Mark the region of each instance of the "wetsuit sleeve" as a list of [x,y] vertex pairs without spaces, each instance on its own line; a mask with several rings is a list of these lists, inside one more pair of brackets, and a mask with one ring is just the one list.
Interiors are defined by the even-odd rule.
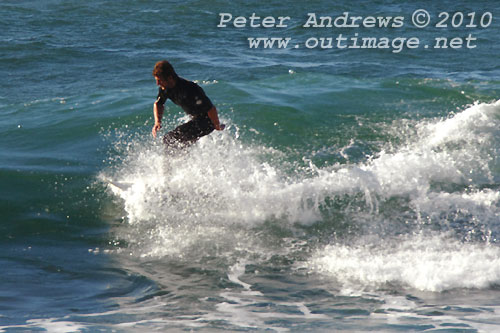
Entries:
[[194,84],[192,88],[192,93],[191,91],[192,97],[193,95],[195,99],[195,103],[194,108],[195,109],[197,114],[203,114],[208,112],[213,106],[212,102],[211,101],[206,95],[204,91],[199,85],[195,84]]
[[158,102],[160,105],[164,105],[168,97],[166,93],[163,89],[159,88],[158,94],[157,97]]

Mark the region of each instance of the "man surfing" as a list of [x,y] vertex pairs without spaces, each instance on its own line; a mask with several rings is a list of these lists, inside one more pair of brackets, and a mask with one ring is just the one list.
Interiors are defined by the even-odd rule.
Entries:
[[155,123],[151,132],[155,138],[161,128],[161,124],[164,111],[164,105],[168,98],[181,107],[187,114],[191,116],[191,120],[186,123],[179,126],[165,135],[162,141],[169,146],[185,146],[194,143],[201,137],[209,134],[214,130],[223,130],[225,126],[219,122],[218,114],[215,107],[199,85],[178,76],[170,63],[166,59],[156,63],[153,71],[153,75],[159,88],[158,96],[154,104],[154,117]]

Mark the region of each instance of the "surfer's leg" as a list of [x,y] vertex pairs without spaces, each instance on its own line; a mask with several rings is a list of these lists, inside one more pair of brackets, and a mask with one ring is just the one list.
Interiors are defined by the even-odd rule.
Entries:
[[169,147],[180,148],[188,143],[184,134],[185,130],[185,128],[188,123],[181,125],[169,132],[163,137],[163,143]]

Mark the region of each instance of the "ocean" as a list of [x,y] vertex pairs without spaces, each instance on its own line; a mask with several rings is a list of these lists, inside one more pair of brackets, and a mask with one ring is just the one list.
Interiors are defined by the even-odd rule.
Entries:
[[[3,0],[0,7],[0,332],[216,332],[255,331],[278,332],[412,332],[500,332],[500,92],[499,1],[294,1],[121,1]],[[158,90],[152,75],[154,63],[167,58],[181,77],[198,82],[216,106],[225,129],[208,135],[186,150],[167,152],[159,139],[152,138],[153,106]],[[169,100],[166,107],[161,135],[190,119]],[[114,192],[108,185],[109,180],[132,184],[125,192]]]

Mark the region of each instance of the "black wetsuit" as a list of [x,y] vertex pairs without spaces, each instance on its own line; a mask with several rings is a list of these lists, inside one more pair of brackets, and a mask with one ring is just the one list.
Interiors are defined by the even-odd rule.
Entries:
[[164,143],[168,145],[188,144],[194,142],[201,137],[210,133],[214,130],[214,126],[208,115],[208,111],[214,106],[201,87],[195,83],[179,77],[176,82],[176,84],[173,88],[165,89],[159,88],[158,97],[158,104],[164,105],[167,99],[171,100],[182,108],[192,119],[188,122],[179,126],[165,135],[163,139]]

